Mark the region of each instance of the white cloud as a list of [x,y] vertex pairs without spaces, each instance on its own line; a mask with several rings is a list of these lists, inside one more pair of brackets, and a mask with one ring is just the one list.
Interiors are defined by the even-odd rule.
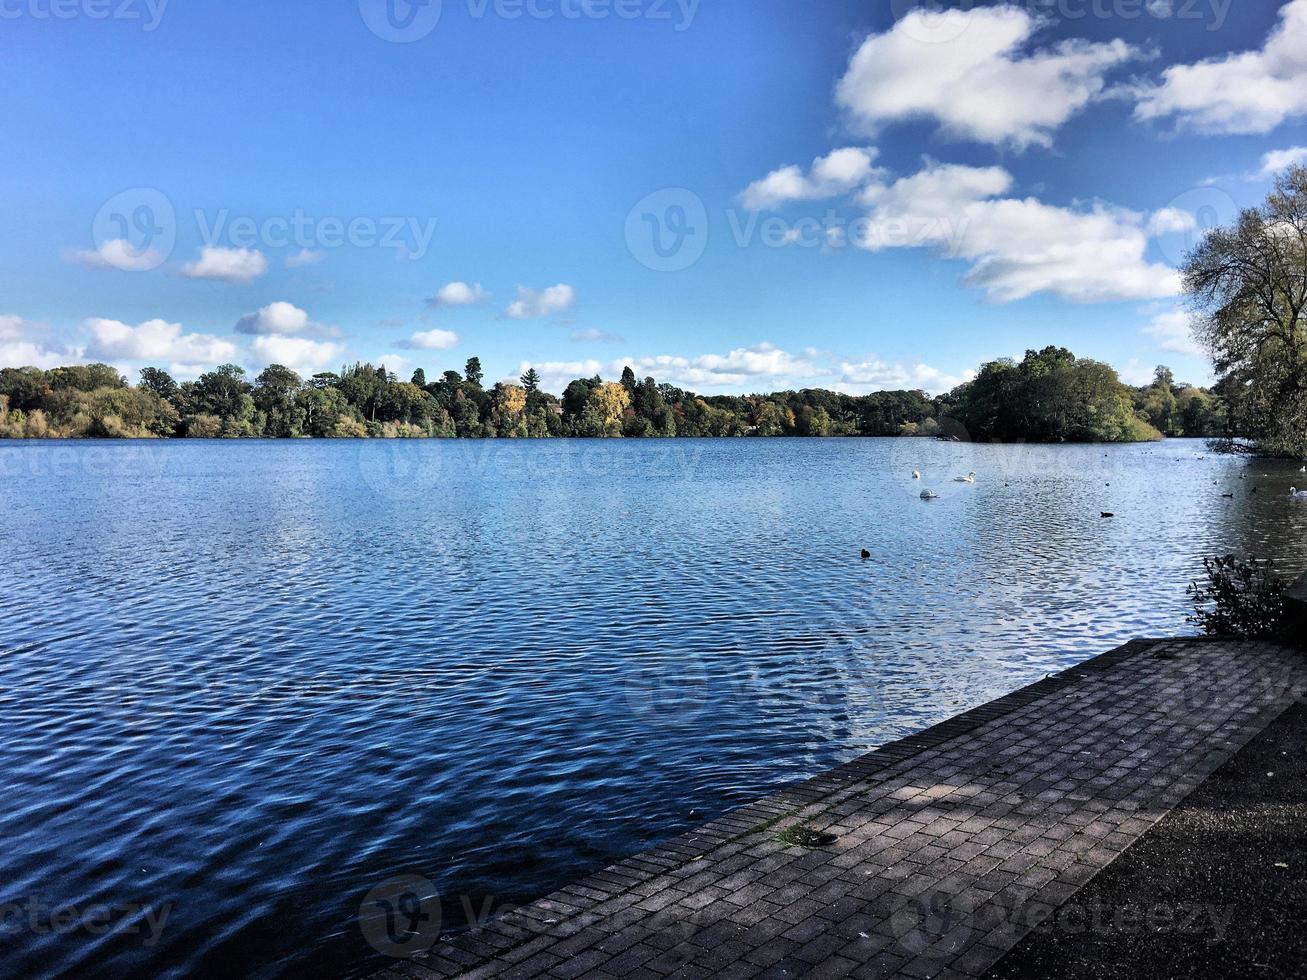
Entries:
[[1186,65],[1173,65],[1164,71],[1160,82],[1136,88],[1136,118],[1143,120],[1175,119],[1181,128],[1215,134],[1265,133],[1287,120],[1307,115],[1307,5],[1307,0],[1292,0],[1281,8],[1278,22],[1261,49],[1229,54]]
[[237,354],[237,346],[229,341],[207,334],[184,334],[181,325],[154,318],[134,327],[112,319],[90,318],[82,324],[92,338],[85,352],[93,359],[118,359],[128,361],[147,361],[156,364],[167,364],[175,373],[191,374],[234,359]]
[[620,342],[625,338],[597,328],[588,328],[588,329],[573,331],[570,335],[570,339],[575,342],[588,343],[601,343]]
[[332,342],[311,340],[306,338],[263,335],[255,338],[250,345],[250,356],[259,365],[280,364],[290,368],[303,376],[307,376],[324,371],[338,364],[345,350],[344,346]]
[[504,312],[503,316],[510,319],[528,319],[542,317],[569,311],[575,306],[575,293],[571,285],[560,284],[541,290],[532,289],[522,286],[518,286],[518,297]]
[[618,358],[605,363],[595,360],[539,362],[521,362],[519,374],[534,366],[544,380],[545,389],[560,394],[572,380],[600,375],[611,380],[620,376],[624,368],[630,366],[638,378],[648,377],[701,393],[773,391],[800,387],[823,387],[855,394],[894,389],[923,389],[933,394],[946,391],[975,376],[972,370],[954,376],[922,363],[907,365],[885,362],[875,358],[834,364],[821,352],[810,348],[796,354],[765,342],[753,346],[737,348],[726,353],[691,356],[665,355]]
[[1149,14],[1159,19],[1166,19],[1172,16],[1173,12],[1173,0],[1147,0],[1146,9]]
[[541,387],[545,390],[560,395],[570,382],[579,378],[587,378],[604,374],[605,366],[597,360],[588,359],[573,361],[543,361],[537,362],[525,361],[521,362],[516,377],[508,379],[517,384],[517,378],[533,367],[541,375]]
[[1195,230],[1199,227],[1196,217],[1191,213],[1182,209],[1173,207],[1166,207],[1154,212],[1149,220],[1148,227],[1149,233],[1154,236],[1183,233]]
[[1254,177],[1268,180],[1282,171],[1293,165],[1307,164],[1307,146],[1297,146],[1280,150],[1270,151],[1262,156],[1260,170]]
[[266,257],[259,250],[244,248],[229,248],[214,246],[203,246],[200,251],[200,256],[197,260],[183,265],[182,274],[188,278],[196,279],[217,280],[232,283],[247,283],[264,275],[269,267]]
[[[1046,50],[1025,51],[1041,22],[1019,7],[1010,5],[938,12],[912,11],[886,33],[870,35],[856,52],[837,88],[837,101],[861,123],[874,127],[891,122],[923,118],[937,120],[946,135],[994,144],[1051,145],[1053,133],[1073,115],[1104,94],[1106,72],[1135,56],[1134,50],[1120,39],[1104,44],[1071,39]],[[938,43],[922,43],[922,37],[936,38]]]
[[153,249],[136,250],[127,240],[115,239],[100,244],[95,250],[74,250],[63,253],[65,260],[79,263],[89,268],[104,269],[114,269],[131,272],[147,271],[156,268],[164,262],[164,255]]
[[1117,367],[1117,374],[1124,383],[1133,387],[1142,387],[1151,383],[1155,376],[1155,368],[1142,363],[1137,358],[1130,358],[1124,367]]
[[874,357],[858,362],[843,362],[840,367],[840,382],[837,386],[838,390],[853,394],[861,394],[884,390],[924,390],[931,394],[944,393],[975,377],[975,371],[967,370],[958,375],[951,375],[928,365],[920,363],[909,365],[887,362]]
[[304,248],[297,253],[286,258],[285,262],[286,268],[297,268],[311,266],[321,263],[325,258],[325,252]]
[[1160,313],[1154,316],[1148,324],[1143,327],[1143,333],[1156,339],[1161,350],[1172,352],[1189,356],[1202,357],[1206,352],[1193,336],[1190,317],[1184,311],[1177,310]]
[[77,363],[82,359],[79,351],[55,349],[45,346],[44,339],[35,336],[44,329],[14,314],[0,315],[0,367],[34,367],[45,369]]
[[395,375],[399,381],[407,382],[411,380],[413,372],[414,363],[404,356],[393,353],[384,353],[373,359],[373,363],[385,367],[387,371]]
[[481,284],[469,284],[465,282],[455,281],[442,286],[427,302],[430,308],[443,308],[476,305],[483,302],[489,298],[489,294],[482,288]]
[[618,375],[624,366],[630,365],[639,377],[653,376],[659,380],[690,388],[736,388],[754,383],[760,379],[780,379],[789,380],[820,377],[824,372],[813,360],[811,351],[797,356],[768,343],[762,343],[752,347],[737,348],[725,354],[707,354],[691,357],[665,355],[612,361],[611,372]]
[[437,329],[428,331],[416,333],[402,345],[411,349],[430,350],[446,350],[455,347],[461,340],[455,332]]
[[46,370],[81,362],[82,358],[74,352],[63,352],[46,348],[34,343],[24,341],[14,342],[0,341],[0,367],[34,367]]
[[873,149],[843,148],[815,160],[808,175],[804,175],[800,167],[792,165],[778,169],[750,185],[739,197],[743,206],[751,210],[761,210],[779,207],[789,201],[826,199],[850,191],[870,177],[877,151]]
[[313,326],[306,311],[302,310],[287,302],[278,301],[265,306],[255,313],[248,314],[240,318],[235,327],[237,333],[253,335],[293,335],[302,333]]
[[1000,197],[1012,187],[1012,176],[1000,167],[979,168],[929,163],[921,172],[888,184],[872,184],[860,197],[871,210],[854,243],[873,251],[902,247],[934,247],[948,257],[966,259],[972,263],[964,282],[986,290],[991,299],[1005,303],[1046,291],[1076,302],[1167,297],[1179,291],[1179,275],[1169,266],[1150,263],[1145,258],[1149,238],[1143,215],[1098,203],[1088,210],[1051,206],[1033,198]]

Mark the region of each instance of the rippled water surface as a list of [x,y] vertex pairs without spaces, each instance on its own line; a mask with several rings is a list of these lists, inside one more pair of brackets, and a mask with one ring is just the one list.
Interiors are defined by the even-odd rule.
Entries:
[[[1205,455],[1197,442],[1121,447],[990,447],[913,440],[727,440],[654,442],[0,444],[0,858],[0,973],[275,975],[366,972],[387,962],[365,941],[356,916],[367,891],[395,874],[422,874],[439,887],[448,924],[475,910],[528,899],[720,812],[1139,635],[1187,633],[1185,589],[1206,554],[1231,551],[1270,559],[1285,576],[1307,570],[1307,506],[1286,499],[1298,467]],[[74,910],[52,930],[51,908]],[[950,479],[974,469],[974,486]],[[942,499],[920,501],[923,483]]]

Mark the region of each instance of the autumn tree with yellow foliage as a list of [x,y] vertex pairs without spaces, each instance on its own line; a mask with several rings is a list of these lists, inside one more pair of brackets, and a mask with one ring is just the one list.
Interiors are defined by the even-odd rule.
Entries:
[[621,436],[624,415],[631,405],[630,394],[622,384],[613,382],[606,382],[595,387],[590,396],[590,400],[596,411],[603,435],[611,437]]

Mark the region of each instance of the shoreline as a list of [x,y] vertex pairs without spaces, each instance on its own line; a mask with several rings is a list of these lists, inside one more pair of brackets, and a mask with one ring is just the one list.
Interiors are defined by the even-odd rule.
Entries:
[[1274,644],[1198,638],[1136,640],[789,787],[572,884],[479,928],[443,938],[425,955],[391,963],[378,977],[500,976],[755,975],[778,969],[817,975],[932,976],[945,969],[980,976],[1039,923],[1039,908],[1058,908],[1307,691],[1307,664],[1299,654]]

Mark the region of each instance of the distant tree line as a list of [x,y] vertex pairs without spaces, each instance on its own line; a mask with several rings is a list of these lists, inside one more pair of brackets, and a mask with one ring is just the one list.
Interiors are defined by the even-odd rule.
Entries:
[[1135,441],[1169,435],[1228,436],[1226,414],[1220,398],[1202,389],[1177,383],[1163,367],[1151,385],[1136,390],[1122,384],[1111,367],[1050,346],[1017,362],[1002,360],[986,364],[975,379],[936,399],[919,390],[884,391],[858,396],[817,389],[737,396],[702,396],[648,377],[640,381],[628,366],[618,382],[595,377],[572,380],[559,397],[542,390],[540,375],[531,368],[519,380],[486,387],[480,360],[469,358],[462,373],[450,370],[431,381],[420,368],[405,382],[384,367],[359,363],[305,379],[286,367],[273,364],[251,379],[241,367],[228,364],[181,384],[160,368],[143,368],[134,387],[110,365],[92,364],[41,370],[33,367],[0,369],[0,438],[461,438],[813,436],[944,436],[999,441]]

